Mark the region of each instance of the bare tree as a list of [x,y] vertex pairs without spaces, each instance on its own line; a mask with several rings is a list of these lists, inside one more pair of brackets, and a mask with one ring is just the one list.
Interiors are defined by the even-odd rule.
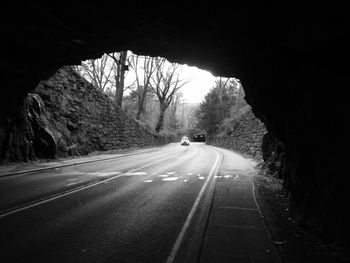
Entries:
[[174,63],[167,63],[166,59],[162,58],[155,58],[155,62],[156,70],[154,75],[152,78],[152,83],[151,87],[157,96],[159,101],[159,115],[157,124],[155,129],[157,133],[163,128],[164,122],[164,114],[166,110],[174,98],[174,95],[188,82],[179,79],[179,73],[182,67],[178,64]]
[[109,57],[113,59],[115,67],[115,72],[114,76],[115,82],[115,101],[116,105],[122,108],[122,103],[124,91],[124,87],[125,71],[129,68],[125,65],[127,57],[127,51],[121,51],[119,55],[119,60],[116,56],[115,53],[109,54],[108,55]]
[[174,130],[179,128],[179,120],[178,115],[180,108],[181,104],[183,101],[182,96],[183,98],[183,94],[180,92],[178,92],[174,94],[174,97],[168,108],[167,115],[168,115],[169,127],[170,128]]
[[116,65],[108,59],[108,55],[104,55],[98,59],[93,59],[81,62],[81,67],[77,67],[78,72],[85,78],[90,82],[97,88],[105,93],[107,87],[113,83],[114,74]]
[[131,67],[134,70],[136,78],[136,89],[132,92],[134,92],[137,98],[138,110],[137,108],[136,119],[140,120],[141,115],[143,114],[146,102],[146,97],[150,90],[150,85],[151,77],[155,70],[154,57],[142,57],[143,62],[143,66],[141,68],[141,73],[139,69],[140,67],[139,65],[141,58],[139,55],[131,55],[128,60]]
[[126,72],[128,69],[127,65],[125,65],[127,57],[127,51],[123,51],[121,52],[116,52],[108,54],[104,54],[101,58],[87,61],[81,62],[81,66],[76,67],[77,71],[97,88],[105,93],[109,96],[113,96],[116,104],[122,107],[122,100],[124,91],[130,87],[124,87],[124,80],[126,76]]
[[197,120],[196,116],[196,112],[198,108],[198,105],[190,105],[182,104],[182,111],[181,120],[185,129],[188,130],[193,130],[196,126]]
[[195,113],[196,112],[195,109],[193,110],[192,111],[188,113],[187,119],[185,124],[185,128],[188,130],[192,130],[196,128],[197,124],[197,119]]
[[223,77],[218,77],[215,81],[215,86],[219,87],[221,89],[225,88],[229,85],[231,85],[231,82],[235,80],[231,78],[226,78],[226,79],[225,81]]

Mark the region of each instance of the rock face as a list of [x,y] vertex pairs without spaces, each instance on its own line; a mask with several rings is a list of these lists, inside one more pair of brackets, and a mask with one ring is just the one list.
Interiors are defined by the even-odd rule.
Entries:
[[29,94],[28,96],[13,114],[1,119],[0,134],[0,162],[2,163],[8,161],[27,161],[36,158],[54,158],[56,155],[56,141],[50,128],[49,117],[45,109],[42,99],[36,94]]
[[213,145],[226,148],[231,149],[250,156],[259,160],[262,160],[263,155],[262,150],[262,145],[263,137],[266,132],[266,128],[262,122],[254,116],[253,112],[250,109],[247,111],[236,120],[229,135],[215,136],[208,136],[206,140],[207,143]]
[[284,188],[288,189],[288,183],[289,177],[283,178],[287,175],[286,170],[287,160],[286,145],[270,132],[264,134],[262,141],[261,148],[263,156],[264,163],[262,169],[266,169],[267,173],[271,175],[276,178],[285,179]]
[[107,96],[95,88],[70,68],[66,67],[60,70],[49,79],[41,82],[25,100],[20,111],[8,119],[9,123],[5,126],[11,130],[0,129],[2,134],[1,154],[3,162],[33,159],[38,158],[51,158],[75,155],[83,155],[95,151],[101,151],[120,148],[154,146],[170,142],[170,138],[166,138],[153,133],[131,118],[118,108],[114,104]]
[[[40,80],[47,78],[63,65],[79,64],[81,60],[100,57],[104,52],[130,50],[139,54],[165,57],[171,61],[193,65],[212,71],[215,75],[240,78],[246,93],[246,98],[254,113],[277,139],[285,144],[287,159],[283,178],[288,178],[286,188],[290,197],[290,212],[301,223],[334,241],[346,244],[350,243],[349,225],[350,217],[345,209],[348,189],[348,131],[344,125],[348,122],[349,82],[349,16],[346,4],[333,1],[305,1],[300,3],[291,1],[239,1],[232,2],[233,9],[219,2],[208,4],[181,1],[171,6],[149,1],[126,6],[119,2],[115,5],[98,2],[77,1],[66,3],[60,1],[56,3],[33,1],[6,3],[3,7],[1,53],[2,93],[0,97],[1,125],[8,122],[8,116],[21,109],[20,103],[38,84]],[[17,132],[24,132],[27,127],[19,127]],[[13,140],[14,144],[20,145],[19,141]]]

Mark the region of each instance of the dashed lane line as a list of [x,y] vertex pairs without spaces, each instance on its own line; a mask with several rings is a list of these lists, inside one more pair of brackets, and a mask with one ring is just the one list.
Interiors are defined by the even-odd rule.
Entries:
[[[80,186],[74,188],[57,194],[53,195],[22,205],[0,212],[0,219],[13,214],[32,208],[58,199],[64,197],[90,188],[107,182],[115,179],[125,175],[125,174],[134,172],[153,165],[166,160],[172,159],[175,157],[169,157],[162,159],[140,167],[130,170],[124,173],[119,174],[116,176],[109,178],[101,180],[91,182],[87,184]],[[179,155],[183,153],[178,154]]]

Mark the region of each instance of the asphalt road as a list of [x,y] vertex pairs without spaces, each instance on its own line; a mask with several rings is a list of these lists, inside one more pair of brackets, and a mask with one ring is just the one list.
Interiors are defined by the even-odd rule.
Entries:
[[201,201],[212,183],[216,172],[220,164],[220,153],[205,144],[192,144],[188,147],[172,144],[155,151],[111,160],[95,162],[34,173],[0,178],[0,240],[1,262],[153,262],[171,262],[176,250],[190,227],[190,221],[194,219],[197,208],[201,206]]

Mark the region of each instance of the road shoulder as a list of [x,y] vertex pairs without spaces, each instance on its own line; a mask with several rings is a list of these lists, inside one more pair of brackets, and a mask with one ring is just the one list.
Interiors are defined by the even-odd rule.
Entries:
[[321,262],[349,262],[349,259],[344,256],[337,248],[333,247],[325,241],[298,226],[296,222],[289,216],[288,207],[288,201],[287,197],[282,189],[283,185],[282,180],[273,178],[265,175],[262,173],[257,173],[253,179],[256,197],[272,238],[278,250],[283,262],[296,262],[300,263]]
[[262,218],[260,210],[254,195],[254,187],[252,182],[252,178],[256,172],[255,163],[250,159],[248,159],[235,152],[220,148],[212,147],[223,154],[223,161],[218,175],[215,179],[215,188],[209,217],[205,233],[203,237],[202,246],[198,262],[204,263],[225,262],[265,262],[274,263],[281,262],[279,255],[274,244],[271,239],[269,232]]

